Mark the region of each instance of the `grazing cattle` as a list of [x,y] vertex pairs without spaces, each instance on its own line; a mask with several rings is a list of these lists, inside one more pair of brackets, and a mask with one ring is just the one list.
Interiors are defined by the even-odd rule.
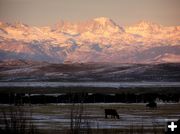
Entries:
[[157,103],[153,101],[154,102],[148,102],[150,103],[146,104],[146,108],[147,107],[154,109],[157,108]]
[[108,118],[108,114],[109,116],[110,114],[111,118],[115,118],[119,119],[119,116],[116,110],[114,109],[105,109],[105,118]]

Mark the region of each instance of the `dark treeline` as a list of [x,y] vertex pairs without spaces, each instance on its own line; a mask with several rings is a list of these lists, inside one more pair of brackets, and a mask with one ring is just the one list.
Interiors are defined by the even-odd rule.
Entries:
[[156,101],[158,100],[164,102],[179,102],[180,100],[180,94],[174,93],[163,94],[155,93],[144,93],[140,94],[130,93],[107,94],[103,93],[76,93],[56,94],[48,94],[50,95],[44,94],[24,94],[6,93],[1,93],[0,96],[0,103],[5,104],[23,104],[27,103],[32,104],[37,104],[56,103],[81,103],[79,102],[88,103],[101,103],[99,102],[106,103],[116,103],[120,102],[125,103],[146,103],[152,101]]

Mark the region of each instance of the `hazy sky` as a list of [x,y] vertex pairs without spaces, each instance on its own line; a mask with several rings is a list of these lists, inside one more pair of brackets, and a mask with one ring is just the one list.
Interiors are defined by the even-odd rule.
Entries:
[[140,20],[147,20],[165,25],[180,25],[180,0],[0,0],[0,20],[8,22],[12,22],[19,21],[31,25],[41,26],[54,24],[60,20],[64,20],[79,21],[101,16],[110,18],[121,25],[127,25],[135,23]]

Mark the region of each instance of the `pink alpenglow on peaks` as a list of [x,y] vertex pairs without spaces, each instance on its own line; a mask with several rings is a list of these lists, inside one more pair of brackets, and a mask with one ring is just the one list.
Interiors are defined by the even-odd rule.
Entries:
[[121,26],[117,23],[110,19],[105,17],[100,17],[89,20],[80,22],[74,22],[62,21],[54,26],[37,27],[33,26],[29,26],[25,24],[21,23],[11,23],[0,22],[0,60],[16,59],[20,59],[38,61],[44,61],[56,63],[73,62],[71,63],[78,62],[82,63],[91,62],[104,62],[127,63],[145,63],[168,62],[180,62],[180,58],[178,58],[180,55],[180,26],[165,26],[151,22],[145,21],[141,21],[133,25],[127,26]]

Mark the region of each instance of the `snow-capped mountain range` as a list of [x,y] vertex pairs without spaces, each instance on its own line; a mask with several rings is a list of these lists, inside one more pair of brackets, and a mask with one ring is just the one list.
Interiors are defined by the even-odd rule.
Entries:
[[25,24],[19,23],[9,24],[11,23],[0,22],[0,60],[17,59],[29,60],[36,61],[43,61],[55,63],[63,63],[68,62],[72,63],[77,62],[81,63],[92,62],[103,62],[126,63],[143,63],[166,62],[180,62],[180,26],[164,26],[150,22],[145,21],[141,21],[136,24],[130,26],[126,26],[122,27],[109,18],[102,17],[94,19],[76,23],[61,21],[53,26],[41,27],[29,26]]

